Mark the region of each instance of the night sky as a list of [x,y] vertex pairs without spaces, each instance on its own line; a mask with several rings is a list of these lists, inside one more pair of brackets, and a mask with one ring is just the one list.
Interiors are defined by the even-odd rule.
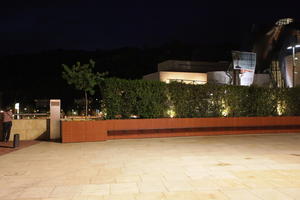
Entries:
[[49,98],[57,98],[73,100],[80,93],[74,93],[72,87],[67,85],[65,80],[61,78],[62,64],[73,65],[76,61],[87,62],[91,58],[96,61],[96,71],[108,71],[110,76],[130,79],[139,78],[148,73],[155,72],[157,63],[170,59],[211,61],[228,60],[231,50],[243,50],[249,40],[249,36],[254,24],[259,25],[273,24],[280,18],[290,17],[300,20],[299,6],[294,3],[289,5],[281,3],[266,4],[261,1],[243,1],[239,4],[234,4],[224,1],[182,1],[100,1],[53,0],[49,1],[12,1],[1,2],[0,9],[0,65],[1,69],[0,90],[0,104],[9,104],[20,99]]
[[282,17],[300,17],[299,7],[294,4],[286,5],[279,3],[268,4],[261,1],[244,1],[239,4],[231,4],[226,1],[212,1],[208,3],[204,1],[146,1],[136,1],[139,3],[129,3],[133,1],[80,1],[72,0],[55,1],[11,1],[7,3],[1,2],[0,23],[0,53],[5,54],[11,54],[56,49],[80,49],[85,50],[110,49],[131,46],[158,45],[171,40],[178,40],[191,43],[241,42],[250,26],[256,23],[271,23]]

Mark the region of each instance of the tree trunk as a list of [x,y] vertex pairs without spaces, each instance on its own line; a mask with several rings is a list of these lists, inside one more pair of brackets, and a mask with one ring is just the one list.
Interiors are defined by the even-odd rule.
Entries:
[[87,92],[85,90],[85,116],[87,119],[88,105]]

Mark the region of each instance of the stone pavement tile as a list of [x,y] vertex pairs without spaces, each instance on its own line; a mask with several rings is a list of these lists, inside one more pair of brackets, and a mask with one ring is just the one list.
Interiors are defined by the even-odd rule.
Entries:
[[[126,167],[122,168],[122,174],[126,176],[127,175],[133,175],[145,173],[145,169],[144,167],[140,168],[139,168],[135,166],[136,167],[129,167],[131,168]],[[152,170],[151,172],[153,172]]]
[[[0,169],[0,200],[7,197],[11,199],[21,197],[23,190],[33,187],[55,187],[48,198],[42,198],[53,200],[86,199],[102,199],[110,197],[116,199],[137,199],[140,194],[150,198],[152,193],[183,193],[188,194],[206,191],[230,191],[233,197],[233,191],[244,191],[254,195],[251,190],[261,189],[268,190],[273,189],[279,191],[289,188],[296,198],[297,190],[300,186],[300,163],[294,161],[300,158],[289,154],[300,154],[300,134],[283,134],[278,135],[234,136],[169,138],[130,140],[117,140],[104,142],[69,144],[63,144],[47,142],[38,144],[0,157],[0,166],[5,166]],[[132,184],[136,186],[121,189],[122,193],[118,194],[112,194],[111,185],[122,184]],[[93,194],[94,188],[87,185],[102,185],[109,184],[109,195],[106,190]],[[58,188],[74,188],[78,189],[59,189]],[[274,149],[278,145],[283,147]],[[248,189],[243,189],[245,184]],[[87,186],[84,193],[84,186]]]
[[109,195],[110,191],[110,185],[108,184],[90,184],[88,185],[81,185],[81,193],[79,194],[84,195]]
[[7,143],[5,143],[1,141],[0,144],[1,148],[0,149],[0,156],[3,155],[19,150],[39,143],[40,142],[35,140],[32,140],[28,141],[20,141],[19,147],[15,148],[11,148],[13,147],[13,143],[11,141]]
[[168,192],[164,193],[165,198],[164,196],[163,200],[198,200],[201,198],[198,198],[196,194],[190,191],[190,192],[183,191],[177,192]]
[[293,186],[291,187],[300,188],[300,179],[296,177],[292,178],[288,178],[287,181],[289,181],[289,183]]
[[20,196],[18,198],[48,198],[50,194],[54,189],[54,186],[50,187],[31,187],[24,189]]
[[199,200],[229,200],[229,198],[224,194],[218,190],[205,190],[201,191],[197,191],[193,193],[197,196]]
[[80,194],[78,195],[73,195],[75,196],[71,199],[74,200],[103,200],[104,197],[101,195],[84,195]]
[[218,185],[216,183],[216,179],[207,179],[203,178],[205,179],[193,179],[190,181],[189,182],[195,189],[196,190],[214,190],[218,189]]
[[288,187],[286,188],[291,188],[295,187],[300,186],[300,184],[298,184],[294,182],[289,179],[286,179],[282,178],[282,179],[277,178],[275,179],[266,180],[266,182],[267,182],[275,188],[283,188]]
[[93,167],[91,167],[87,168],[78,170],[72,174],[72,176],[77,177],[87,177],[96,176],[98,173],[98,169],[94,169]]
[[250,178],[246,179],[238,179],[240,183],[245,185],[249,188],[275,188],[275,184],[274,186],[269,180],[266,180],[262,178]]
[[278,172],[278,170],[274,170],[270,169],[268,170],[262,170],[256,171],[252,171],[251,174],[255,174],[253,175],[261,178],[270,179],[278,178],[280,179],[282,178],[284,179],[285,177],[286,176]]
[[271,169],[286,170],[299,170],[300,168],[300,164],[287,164],[283,162],[284,163],[282,163],[275,165],[270,166]]
[[215,168],[210,167],[210,169],[214,171],[215,170],[218,168],[220,169],[220,168],[225,170],[228,171],[232,172],[233,171],[242,171],[247,169],[247,166],[246,165],[234,164],[234,165],[229,163],[230,162],[222,162],[217,164],[221,165],[225,165],[228,164],[228,163],[231,165],[223,166],[213,167]]
[[232,172],[228,171],[221,170],[221,171],[219,170],[217,171],[211,171],[211,175],[213,178],[220,179],[235,179],[237,178]]
[[24,188],[32,186],[38,184],[41,180],[41,178],[34,178],[22,176],[4,176],[0,181],[0,188],[7,187],[15,188],[13,187],[20,188]]
[[42,200],[44,198],[18,198],[15,200]]
[[284,168],[284,167],[283,165],[282,169],[275,170],[277,171],[277,173],[283,174],[286,178],[286,176],[289,177],[293,177],[297,176],[295,177],[300,177],[300,168],[296,169],[292,169]]
[[289,196],[290,197],[291,197],[295,200],[300,200],[300,187],[298,188],[282,188],[278,189],[278,191],[283,193]]
[[227,190],[228,189],[244,189],[248,188],[245,184],[241,183],[238,179],[217,179],[215,182],[218,187],[218,188],[222,190],[223,189]]
[[254,171],[248,170],[246,171],[241,171],[233,172],[233,175],[240,179],[262,179],[262,178],[258,172],[257,174],[257,170],[252,170]]
[[149,182],[153,181],[160,182],[164,180],[164,177],[160,174],[143,174],[141,175],[140,175],[142,182],[147,182],[151,181]]
[[12,176],[10,177],[19,176],[28,176],[29,172],[29,171],[24,168],[21,167],[23,166],[13,166],[15,167],[5,168],[1,168],[0,175],[1,176]]
[[72,198],[76,195],[80,194],[81,192],[81,186],[56,186],[52,192],[50,193],[49,197],[54,198],[61,197]]
[[3,200],[8,200],[15,199],[21,195],[24,189],[23,188],[13,187],[8,188],[2,187],[0,191],[0,199]]
[[[221,190],[221,192],[225,194],[230,200],[263,200],[257,196],[249,191],[245,189],[241,189],[239,190]],[[271,198],[270,200],[272,200]]]
[[192,186],[190,182],[191,181],[164,181],[164,183],[168,191],[172,192],[181,191],[191,191],[195,189],[196,188]]
[[93,184],[107,184],[116,183],[116,179],[113,175],[112,177],[110,176],[104,175],[106,176],[99,176],[91,177],[90,179],[90,183]]
[[56,197],[54,198],[42,198],[39,200],[73,200],[73,196],[72,198],[70,197]]
[[269,170],[273,168],[271,167],[275,165],[273,164],[261,164],[257,163],[245,164],[246,163],[242,164],[246,167],[245,168],[244,170]]
[[269,156],[270,158],[271,159],[275,161],[280,163],[291,164],[299,164],[300,159],[299,155],[298,157],[297,154],[284,154],[282,155],[277,155]]
[[135,195],[133,194],[120,194],[118,195],[111,195],[103,196],[103,200],[136,200]]
[[140,193],[135,195],[135,199],[138,200],[165,200],[165,196],[164,193],[158,192],[148,192],[146,193]]
[[139,192],[138,187],[136,183],[119,183],[117,184],[110,184],[110,192],[112,195],[116,195],[132,193],[132,194],[137,193]]
[[192,179],[197,179],[208,178],[212,178],[211,171],[207,169],[208,170],[196,170],[192,169],[194,170],[188,170],[185,172],[187,176],[191,178]]
[[65,178],[63,177],[58,177],[54,178],[43,178],[34,185],[38,186],[63,186],[65,183]]
[[119,167],[115,168],[111,166],[108,168],[106,168],[99,170],[97,176],[114,176],[112,177],[118,176],[122,174],[122,168]]
[[180,172],[182,171],[177,171],[171,174],[169,173],[166,174],[163,174],[164,179],[167,181],[187,181],[191,179],[185,174],[181,173]]
[[162,192],[167,192],[167,190],[164,184],[162,183],[164,182],[149,181],[147,182],[143,182],[137,183],[138,185],[139,190],[141,193],[145,193]]
[[274,189],[251,189],[253,190],[249,190],[263,200],[292,200],[294,199],[289,196]]
[[124,183],[141,182],[141,177],[137,175],[133,175],[127,176],[129,175],[124,176],[126,175],[120,175],[122,176],[117,176],[116,178],[116,182],[119,183]]
[[84,176],[85,177],[68,177],[63,180],[63,185],[67,186],[68,185],[77,185],[86,184],[90,184],[90,179],[92,178],[88,177]]

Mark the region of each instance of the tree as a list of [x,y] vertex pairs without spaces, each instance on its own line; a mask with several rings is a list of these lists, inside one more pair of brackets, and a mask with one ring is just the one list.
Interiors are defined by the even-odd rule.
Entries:
[[88,103],[88,93],[92,96],[95,92],[94,88],[99,82],[103,80],[103,77],[108,73],[98,73],[100,72],[94,73],[93,70],[94,66],[95,68],[95,63],[93,60],[89,60],[89,62],[90,63],[81,65],[81,63],[76,61],[76,65],[73,65],[70,69],[70,67],[64,64],[62,64],[64,71],[62,72],[62,76],[70,85],[74,85],[75,88],[79,90],[84,91],[85,97],[85,114],[87,117]]

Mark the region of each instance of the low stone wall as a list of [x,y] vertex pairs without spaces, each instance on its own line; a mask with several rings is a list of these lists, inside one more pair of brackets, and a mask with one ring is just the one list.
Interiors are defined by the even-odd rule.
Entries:
[[61,121],[61,126],[62,142],[84,142],[101,141],[115,139],[143,138],[156,137],[167,137],[190,136],[215,135],[242,134],[253,134],[276,133],[288,133],[293,132],[300,133],[300,116],[296,117],[231,117],[209,118],[176,118],[172,119],[168,118],[154,119],[135,119],[113,120],[83,121]]
[[[20,140],[48,140],[50,132],[49,131],[49,119],[22,119],[20,120],[13,120],[12,130],[11,131],[10,141],[14,140],[13,139],[13,135],[16,134],[20,134]],[[1,129],[0,135],[1,140],[3,138],[2,133],[2,124],[1,122],[0,131]]]

